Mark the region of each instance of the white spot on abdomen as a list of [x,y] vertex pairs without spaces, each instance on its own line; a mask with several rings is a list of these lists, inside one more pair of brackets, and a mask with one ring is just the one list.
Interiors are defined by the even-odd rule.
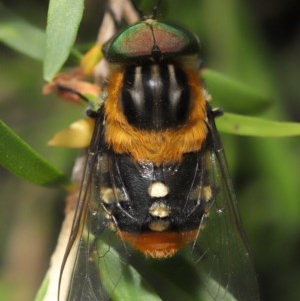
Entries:
[[169,192],[169,189],[164,183],[160,182],[154,182],[149,186],[148,191],[149,196],[153,198],[159,198],[167,196]]
[[170,215],[171,209],[169,206],[162,202],[156,202],[152,204],[149,209],[149,212],[152,216],[161,218],[168,217]]

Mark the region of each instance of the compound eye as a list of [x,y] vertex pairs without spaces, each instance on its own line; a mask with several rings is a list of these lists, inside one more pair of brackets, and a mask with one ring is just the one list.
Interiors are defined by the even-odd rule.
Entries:
[[198,38],[193,34],[191,32],[180,26],[164,22],[160,22],[156,20],[147,20],[130,26],[104,45],[103,50],[106,59],[110,62],[134,62],[138,60],[147,60],[151,59],[158,60],[157,56],[159,55],[161,59],[168,57],[192,55],[198,54],[200,50],[200,43]]

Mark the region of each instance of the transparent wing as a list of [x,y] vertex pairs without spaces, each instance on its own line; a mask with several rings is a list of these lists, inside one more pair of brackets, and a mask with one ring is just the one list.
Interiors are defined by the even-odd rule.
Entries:
[[62,288],[66,277],[69,277],[67,268],[68,266],[68,260],[70,260],[70,254],[75,252],[76,256],[67,295],[66,300],[108,300],[103,298],[99,299],[94,292],[92,279],[96,277],[95,267],[92,263],[91,256],[92,252],[93,240],[92,232],[87,228],[87,224],[90,223],[92,211],[92,198],[93,193],[92,184],[93,176],[97,162],[102,158],[102,152],[104,148],[102,141],[103,141],[103,113],[101,109],[97,114],[97,118],[91,144],[89,148],[87,157],[82,181],[77,201],[73,223],[69,240],[63,260],[61,271],[59,287],[59,300],[61,300],[61,296],[66,294],[62,292]]
[[205,163],[208,174],[208,178],[207,182],[212,184],[212,202],[204,219],[202,224],[199,229],[199,236],[194,246],[194,252],[193,256],[197,263],[197,269],[205,271],[204,278],[204,284],[212,300],[227,300],[250,301],[259,300],[259,293],[256,276],[251,255],[239,217],[237,207],[237,202],[232,183],[228,171],[227,164],[223,148],[217,131],[214,122],[214,118],[210,112],[208,128],[209,128],[205,157]]
[[108,210],[110,203],[118,204],[128,200],[128,192],[118,171],[119,166],[115,154],[109,151],[103,143],[103,116],[101,112],[95,124],[95,129],[89,150],[85,169],[70,237],[63,263],[61,274],[61,281],[65,276],[64,268],[72,250],[76,247],[76,257],[70,283],[67,300],[72,301],[79,301],[140,300],[143,295],[143,300],[156,301],[161,300],[142,276],[130,263],[130,259],[133,255],[134,251],[127,247],[121,239],[116,235],[115,231],[118,225]]

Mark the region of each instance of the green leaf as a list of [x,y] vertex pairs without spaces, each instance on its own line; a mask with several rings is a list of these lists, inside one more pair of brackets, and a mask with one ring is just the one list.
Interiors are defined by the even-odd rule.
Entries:
[[68,57],[74,43],[82,16],[84,7],[84,0],[51,0],[49,5],[47,26],[46,33],[46,45],[44,63],[44,80],[50,81],[55,74],[59,71]]
[[214,105],[216,104],[227,111],[232,111],[237,113],[246,114],[252,114],[264,111],[270,106],[272,102],[271,97],[265,95],[260,92],[241,82],[211,70],[206,69],[202,71],[201,76],[204,78],[208,91],[212,96],[212,100]]
[[14,174],[23,178],[33,183],[44,186],[55,186],[67,184],[69,181],[66,176],[45,160],[31,148],[19,137],[13,132],[0,120],[0,135],[1,139],[0,150],[0,164]]
[[263,137],[282,137],[295,136],[300,135],[300,123],[284,122],[273,121],[255,117],[246,116],[235,114],[230,113],[226,113],[221,117],[216,119],[217,127],[223,132],[238,135],[250,136]]
[[45,35],[43,31],[32,25],[20,17],[16,15],[7,8],[0,2],[0,41],[1,41],[10,47],[18,51],[35,59],[42,60],[44,55],[44,49]]
[[48,287],[49,282],[48,275],[47,273],[38,291],[34,300],[35,301],[43,301],[44,297]]

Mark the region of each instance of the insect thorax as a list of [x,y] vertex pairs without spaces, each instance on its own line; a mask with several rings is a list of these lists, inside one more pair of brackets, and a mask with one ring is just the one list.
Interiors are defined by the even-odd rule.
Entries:
[[164,61],[159,64],[150,62],[143,64],[133,64],[113,69],[108,82],[107,93],[108,97],[105,102],[105,137],[107,145],[117,154],[130,154],[137,161],[149,161],[155,164],[177,162],[181,160],[183,155],[200,149],[206,137],[207,130],[206,123],[206,101],[203,88],[196,72],[193,68],[188,68]]
[[186,123],[191,105],[191,93],[186,73],[179,67],[173,64],[166,63],[160,64],[149,64],[128,66],[125,70],[120,96],[120,106],[129,124],[138,129],[157,131],[169,128],[177,128]]

